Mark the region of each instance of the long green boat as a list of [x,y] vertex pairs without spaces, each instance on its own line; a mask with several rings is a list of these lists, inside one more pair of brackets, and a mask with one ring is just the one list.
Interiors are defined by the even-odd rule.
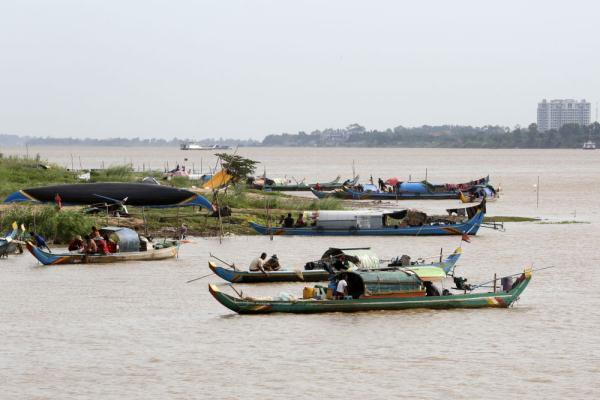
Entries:
[[492,307],[497,308],[507,308],[515,302],[530,282],[533,272],[529,269],[524,271],[514,283],[506,290],[477,293],[466,293],[471,289],[465,288],[456,294],[444,291],[445,295],[430,295],[424,282],[414,274],[404,270],[377,272],[347,272],[348,294],[344,299],[307,299],[271,298],[261,299],[249,297],[237,298],[221,292],[215,284],[209,284],[209,291],[217,301],[231,310],[240,314],[299,313],[354,312],[380,310],[399,310],[423,308],[431,309],[476,308]]

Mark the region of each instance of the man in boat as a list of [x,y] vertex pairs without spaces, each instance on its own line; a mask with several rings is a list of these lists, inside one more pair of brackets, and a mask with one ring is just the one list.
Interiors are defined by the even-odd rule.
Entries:
[[287,228],[293,228],[294,226],[294,220],[291,213],[288,213],[287,217],[284,219],[283,226]]
[[97,251],[101,254],[106,255],[110,254],[109,248],[107,243],[105,239],[101,236],[94,239],[95,243],[96,242]]
[[84,248],[84,243],[82,238],[80,235],[76,235],[69,243],[68,247],[68,251],[82,251]]
[[338,299],[342,299],[346,296],[348,295],[348,286],[346,278],[348,276],[344,273],[340,278],[337,284],[336,290],[335,293],[335,298]]
[[103,238],[107,245],[108,251],[111,253],[117,253],[118,251],[118,243],[117,243],[111,239],[108,233],[104,233]]
[[303,213],[301,212],[298,217],[294,225],[294,227],[305,227],[306,225],[305,221],[303,219]]
[[425,281],[424,284],[426,291],[426,296],[440,296],[440,292],[439,291],[433,284],[433,283],[429,281]]
[[378,183],[380,191],[384,192],[386,188],[386,186],[384,182],[380,177],[378,180]]
[[280,270],[281,267],[279,263],[278,258],[276,254],[273,254],[269,260],[264,263],[263,267],[265,271],[276,271]]
[[91,231],[91,233],[90,238],[95,240],[96,238],[100,238],[101,236],[100,231],[94,226],[92,226]]
[[260,271],[265,272],[263,265],[264,265],[267,254],[263,252],[260,256],[252,261],[249,267],[249,270],[255,272]]
[[91,237],[90,235],[85,235],[85,240],[84,253],[89,254],[93,254],[97,252],[97,246],[95,242]]
[[37,247],[41,249],[47,249],[49,253],[50,252],[51,252],[45,240],[42,236],[38,234],[31,230],[30,235],[31,237],[34,241]]

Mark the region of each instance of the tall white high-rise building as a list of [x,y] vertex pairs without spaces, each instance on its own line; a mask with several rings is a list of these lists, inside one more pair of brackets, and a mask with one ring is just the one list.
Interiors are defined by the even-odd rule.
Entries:
[[591,104],[584,100],[578,101],[571,99],[557,99],[548,101],[544,99],[538,104],[537,113],[537,120],[538,130],[543,132],[552,129],[559,129],[566,124],[575,123],[583,126],[590,124]]

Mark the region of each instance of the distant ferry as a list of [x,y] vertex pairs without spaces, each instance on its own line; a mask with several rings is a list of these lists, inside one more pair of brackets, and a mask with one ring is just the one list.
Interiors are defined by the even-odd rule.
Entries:
[[589,140],[584,143],[582,148],[585,150],[595,150],[596,148],[596,143],[590,140]]
[[226,150],[231,149],[231,147],[222,145],[205,146],[195,143],[183,143],[179,146],[181,150]]

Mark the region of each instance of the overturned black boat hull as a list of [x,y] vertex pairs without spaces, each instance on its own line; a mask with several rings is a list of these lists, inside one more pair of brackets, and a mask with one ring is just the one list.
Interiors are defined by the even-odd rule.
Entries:
[[162,207],[191,206],[201,206],[211,209],[212,205],[206,198],[190,191],[166,186],[137,183],[83,183],[77,184],[56,185],[25,189],[12,193],[5,199],[3,203],[24,202],[30,201],[45,203],[54,203],[56,194],[60,196],[63,205],[88,205],[102,203],[118,203],[126,199],[125,203],[129,206]]

